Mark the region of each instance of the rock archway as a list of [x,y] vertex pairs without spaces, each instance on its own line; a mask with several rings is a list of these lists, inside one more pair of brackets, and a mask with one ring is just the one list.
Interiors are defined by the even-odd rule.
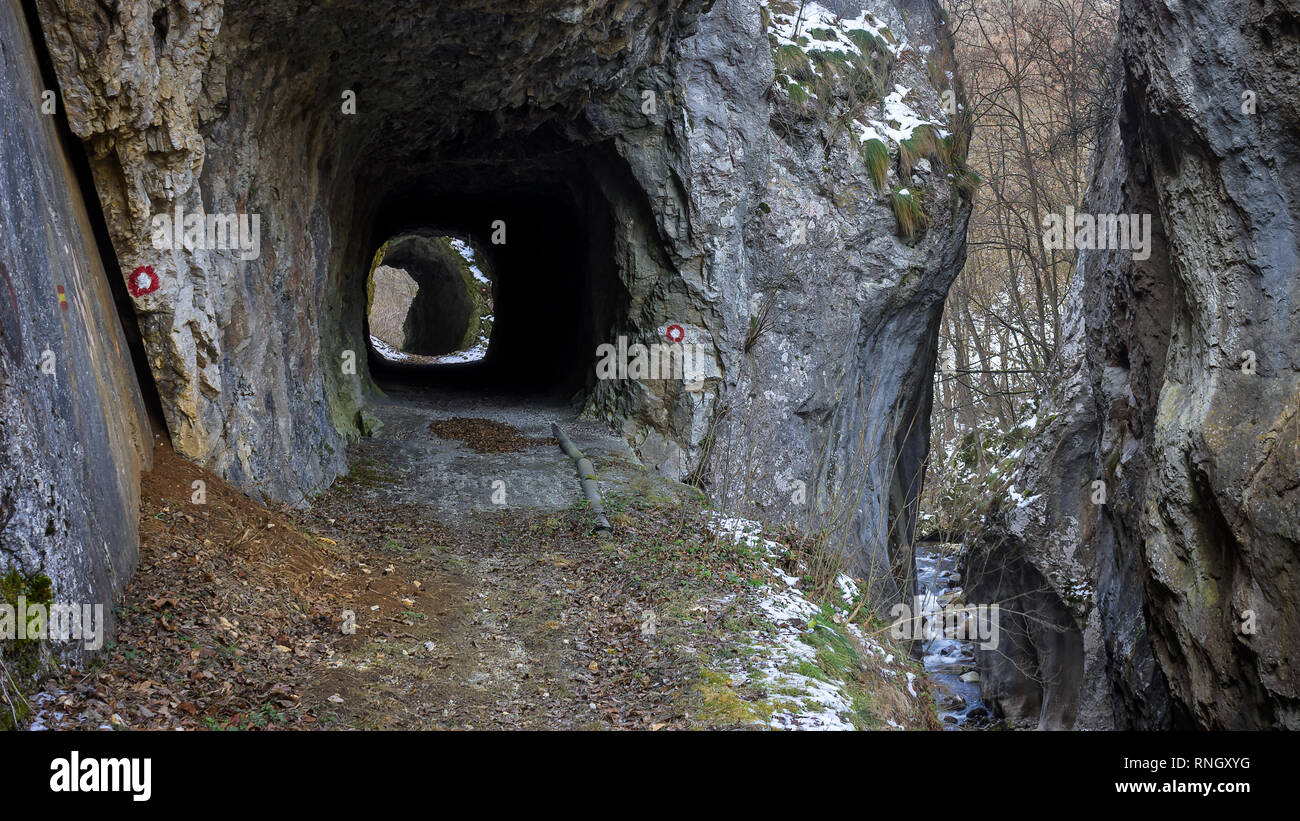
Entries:
[[479,246],[470,240],[429,231],[402,234],[385,242],[375,259],[367,285],[367,313],[371,343],[382,357],[399,361],[412,357],[446,357],[446,361],[476,361],[485,355],[491,339],[494,316],[495,285],[494,270]]
[[[462,160],[413,180],[386,200],[377,212],[375,234],[400,238],[386,245],[384,261],[417,272],[442,265],[428,262],[438,255],[428,243],[430,225],[449,235],[471,238],[487,266],[492,284],[492,343],[477,367],[464,374],[426,373],[426,384],[471,384],[500,392],[548,392],[568,397],[591,388],[594,350],[625,317],[629,293],[614,255],[617,240],[613,214],[628,193],[602,179],[602,169],[619,166],[606,147],[590,145],[547,151],[540,147],[531,156],[508,158],[486,152],[468,162]],[[436,288],[429,288],[430,302],[422,304],[418,295],[408,318],[416,327],[440,324],[444,311],[457,316],[442,325],[440,343],[411,353],[431,352],[463,341],[470,330],[460,321],[469,308],[457,294],[444,298]],[[406,366],[406,378],[419,380]]]
[[[722,502],[772,521],[848,504],[843,546],[856,573],[898,596],[910,569],[908,541],[927,435],[935,336],[947,286],[962,263],[968,203],[941,162],[907,163],[890,136],[884,178],[863,163],[863,133],[894,134],[883,96],[888,86],[935,135],[953,133],[940,100],[949,53],[932,3],[834,1],[803,61],[828,37],[872,66],[880,100],[821,87],[815,104],[791,86],[788,43],[778,72],[774,44],[799,33],[795,4],[732,0],[662,0],[596,4],[559,0],[427,3],[423,0],[324,0],[311,6],[275,0],[35,0],[71,127],[84,143],[123,276],[145,264],[157,271],[161,287],[134,300],[144,345],[175,449],[264,499],[301,504],[346,469],[346,442],[363,431],[363,408],[377,397],[370,370],[390,367],[368,355],[365,285],[374,251],[386,240],[423,227],[484,238],[504,222],[505,242],[490,246],[499,281],[492,346],[483,360],[450,373],[404,372],[404,379],[455,381],[565,395],[624,435],[648,467],[710,487]],[[683,379],[597,380],[592,366],[600,343],[654,343],[669,329],[701,352]],[[157,242],[152,217],[179,211],[204,221],[259,217],[257,247]],[[891,187],[913,191],[929,226],[922,235],[903,235],[891,203]],[[860,105],[861,111],[818,110],[822,105]]]

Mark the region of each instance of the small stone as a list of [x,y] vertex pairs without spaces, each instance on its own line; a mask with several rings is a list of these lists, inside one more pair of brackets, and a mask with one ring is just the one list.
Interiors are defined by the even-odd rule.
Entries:
[[967,702],[961,696],[953,695],[943,697],[940,701],[941,708],[947,710],[959,710],[965,707]]

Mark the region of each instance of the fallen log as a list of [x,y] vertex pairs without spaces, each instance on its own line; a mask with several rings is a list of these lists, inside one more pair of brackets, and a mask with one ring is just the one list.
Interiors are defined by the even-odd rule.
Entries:
[[563,452],[574,461],[578,474],[583,492],[597,521],[595,532],[612,533],[613,530],[605,514],[595,479],[594,465],[573,443],[556,423],[552,422],[551,426],[553,434]]

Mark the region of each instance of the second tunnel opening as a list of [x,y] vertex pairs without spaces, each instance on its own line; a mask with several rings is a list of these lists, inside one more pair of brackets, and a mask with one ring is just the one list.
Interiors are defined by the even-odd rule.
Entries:
[[435,365],[474,362],[484,358],[490,345],[494,320],[495,283],[491,268],[478,242],[467,237],[441,235],[435,230],[405,233],[386,241],[375,254],[366,286],[369,341],[373,351],[386,361]]
[[[359,302],[366,309],[371,373],[382,387],[407,386],[430,390],[467,390],[490,394],[538,395],[555,400],[579,400],[594,381],[594,351],[626,314],[628,295],[615,260],[614,211],[594,170],[603,164],[601,148],[572,148],[493,159],[453,160],[416,179],[404,182],[381,201],[372,235],[384,239],[366,278],[367,297]],[[395,285],[399,297],[410,301],[398,329],[392,299],[379,307],[388,309],[388,317],[374,316],[379,286]]]

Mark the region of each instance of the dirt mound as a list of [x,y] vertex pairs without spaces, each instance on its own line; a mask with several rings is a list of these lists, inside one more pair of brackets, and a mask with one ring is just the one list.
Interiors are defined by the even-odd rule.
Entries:
[[356,635],[365,636],[387,618],[419,610],[430,601],[429,592],[394,569],[371,569],[332,539],[307,532],[290,514],[264,508],[213,474],[178,457],[165,443],[156,449],[154,470],[142,480],[140,566],[118,609],[119,635],[88,670],[64,670],[32,698],[38,724],[47,728],[117,726],[140,728],[241,728],[311,726],[316,722],[315,707],[302,700],[310,673],[335,654],[337,645],[352,637],[343,633],[344,609],[355,611]]

